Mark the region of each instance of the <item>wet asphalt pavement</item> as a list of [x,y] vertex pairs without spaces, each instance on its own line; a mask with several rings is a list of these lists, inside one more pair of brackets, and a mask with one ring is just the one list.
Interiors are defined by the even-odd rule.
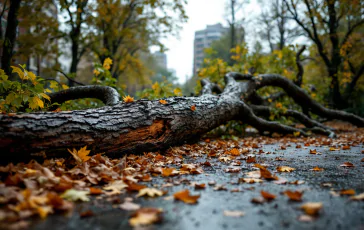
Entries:
[[[347,229],[364,230],[364,201],[351,201],[348,196],[334,196],[330,191],[340,191],[346,189],[354,189],[357,195],[364,192],[364,162],[360,162],[364,157],[362,144],[349,150],[329,151],[328,147],[314,147],[321,155],[308,154],[311,147],[296,149],[294,144],[285,150],[281,150],[278,145],[264,145],[262,150],[276,153],[257,155],[257,163],[263,163],[268,164],[268,169],[280,178],[285,178],[289,182],[299,180],[306,182],[300,185],[288,184],[276,184],[272,181],[265,181],[260,184],[236,183],[245,173],[253,170],[253,164],[244,163],[239,167],[243,170],[238,173],[227,173],[223,170],[229,166],[220,162],[217,158],[209,159],[213,166],[203,166],[205,173],[198,175],[181,175],[167,179],[160,177],[153,177],[153,181],[148,183],[148,187],[152,184],[159,188],[168,181],[180,181],[184,178],[191,182],[206,183],[212,181],[225,186],[227,190],[219,191],[212,190],[214,186],[208,186],[203,190],[196,190],[187,183],[181,183],[172,187],[166,187],[168,194],[155,198],[135,198],[136,193],[126,193],[121,195],[112,202],[108,201],[95,199],[88,203],[79,203],[73,212],[67,216],[53,215],[44,220],[34,219],[31,225],[31,229],[57,230],[66,229],[132,229],[128,222],[131,212],[119,209],[117,203],[127,197],[133,197],[135,203],[140,204],[144,207],[155,207],[164,209],[162,222],[151,226],[141,227],[136,229],[162,229],[166,230],[177,229],[276,229]],[[323,202],[323,208],[314,221],[304,222],[297,220],[304,213],[299,207],[306,202]],[[201,196],[197,204],[192,205],[166,198],[185,188],[189,189],[193,195],[200,194]],[[288,189],[295,190],[304,190],[303,202],[289,202],[287,197],[280,193]],[[259,197],[262,189],[278,196],[275,200],[261,204],[251,203],[252,197]],[[241,217],[230,217],[223,214],[224,210],[238,210],[246,213]],[[275,168],[282,165],[297,168],[292,173],[277,173]],[[80,213],[92,209],[93,216],[81,218]],[[204,162],[207,158],[187,159],[188,163]],[[339,166],[345,162],[351,162],[356,166],[349,168]],[[317,166],[325,170],[317,172],[310,170]],[[240,192],[231,192],[231,190],[239,188]]]

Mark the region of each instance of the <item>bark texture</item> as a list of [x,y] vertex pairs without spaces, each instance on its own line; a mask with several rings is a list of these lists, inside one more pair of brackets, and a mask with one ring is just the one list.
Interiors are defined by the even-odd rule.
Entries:
[[[261,75],[257,77],[235,73],[228,73],[225,77],[226,86],[223,90],[207,80],[202,81],[202,95],[198,97],[177,97],[165,99],[168,104],[162,104],[157,100],[140,100],[130,103],[118,102],[118,97],[116,91],[110,89],[85,86],[72,88],[66,91],[51,95],[51,99],[62,98],[58,101],[78,98],[79,94],[102,99],[106,104],[113,105],[100,108],[76,111],[50,112],[4,115],[0,115],[0,139],[1,159],[13,159],[23,160],[29,157],[40,156],[45,153],[48,157],[69,155],[66,148],[78,148],[88,145],[93,154],[104,152],[113,156],[121,156],[126,153],[139,153],[164,149],[190,141],[196,141],[203,134],[231,120],[241,120],[245,123],[251,125],[261,131],[288,133],[300,132],[303,136],[308,134],[304,130],[288,126],[275,122],[268,121],[258,116],[269,112],[269,107],[246,104],[253,95],[257,96],[256,90],[266,86],[275,86],[280,87],[300,105],[321,116],[348,121],[359,126],[364,126],[364,119],[349,113],[327,109],[309,97],[307,93],[290,81],[278,75]],[[298,120],[314,131],[332,136],[334,132],[327,127],[296,111],[288,111],[284,115],[291,116]],[[236,80],[244,80],[240,83]],[[214,91],[218,95],[212,95]]]

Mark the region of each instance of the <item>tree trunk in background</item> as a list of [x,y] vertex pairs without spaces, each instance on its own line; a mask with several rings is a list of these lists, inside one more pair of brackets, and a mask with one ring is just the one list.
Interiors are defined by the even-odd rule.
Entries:
[[11,67],[10,69],[14,49],[15,45],[17,32],[18,24],[18,13],[20,6],[21,0],[11,0],[10,5],[9,12],[7,20],[7,24],[4,41],[3,46],[3,50],[1,62],[1,67],[9,77],[11,80]]

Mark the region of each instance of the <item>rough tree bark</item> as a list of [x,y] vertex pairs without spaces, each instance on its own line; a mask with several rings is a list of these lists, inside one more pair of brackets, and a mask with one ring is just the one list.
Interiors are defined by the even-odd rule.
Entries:
[[[0,139],[1,159],[24,159],[45,154],[49,157],[68,155],[66,148],[78,148],[86,145],[95,153],[105,152],[113,156],[120,156],[126,153],[137,153],[164,149],[190,141],[195,141],[203,134],[231,120],[241,120],[261,131],[288,133],[299,132],[303,135],[307,135],[306,131],[266,120],[255,115],[259,113],[259,107],[247,105],[250,97],[255,94],[258,89],[267,86],[275,86],[283,88],[299,105],[309,108],[312,112],[324,117],[348,121],[358,126],[364,126],[364,119],[360,117],[341,111],[337,111],[325,108],[309,97],[307,93],[290,81],[278,75],[261,75],[257,77],[235,73],[228,73],[225,77],[226,86],[223,90],[206,80],[202,81],[202,95],[198,97],[177,97],[165,99],[168,104],[163,104],[156,100],[140,100],[130,103],[118,103],[118,98],[114,90],[104,90],[106,95],[92,93],[97,88],[87,89],[88,86],[72,88],[61,93],[51,94],[51,98],[60,102],[77,97],[78,89],[94,97],[98,97],[110,105],[101,108],[76,111],[46,112],[22,114],[0,115]],[[333,131],[298,112],[293,112],[282,115],[293,116],[299,120],[314,131],[318,131],[327,135],[332,135]],[[214,96],[213,91],[221,94]]]

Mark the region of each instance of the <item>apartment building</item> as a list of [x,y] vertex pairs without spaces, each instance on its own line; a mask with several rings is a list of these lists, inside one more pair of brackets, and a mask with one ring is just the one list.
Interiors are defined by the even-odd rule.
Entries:
[[208,25],[207,24],[206,29],[197,31],[195,32],[194,45],[193,69],[193,75],[196,75],[199,68],[201,68],[204,58],[204,49],[210,47],[211,43],[216,40],[220,39],[222,35],[228,31],[228,28],[224,27],[223,27],[221,23],[216,24],[212,25]]

